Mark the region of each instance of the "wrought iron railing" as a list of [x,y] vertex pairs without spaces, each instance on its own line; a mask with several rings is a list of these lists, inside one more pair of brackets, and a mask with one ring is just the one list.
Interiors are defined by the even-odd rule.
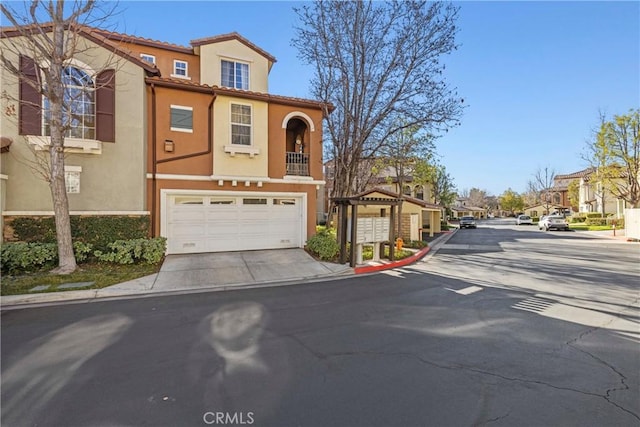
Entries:
[[296,176],[309,176],[309,154],[304,153],[286,152],[286,174]]

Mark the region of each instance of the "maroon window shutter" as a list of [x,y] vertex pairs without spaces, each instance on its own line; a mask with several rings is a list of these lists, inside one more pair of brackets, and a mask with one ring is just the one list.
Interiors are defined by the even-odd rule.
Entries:
[[40,79],[38,67],[33,59],[29,57],[21,55],[19,59],[20,74],[19,89],[19,135],[41,135],[42,129],[42,98],[39,92],[33,85],[39,86]]
[[96,139],[105,142],[115,142],[115,72],[112,68],[101,72],[97,75],[96,84]]

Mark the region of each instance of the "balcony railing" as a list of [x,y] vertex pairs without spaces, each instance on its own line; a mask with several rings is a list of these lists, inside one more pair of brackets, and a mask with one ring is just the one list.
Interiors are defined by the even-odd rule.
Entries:
[[286,152],[286,174],[294,176],[309,176],[309,154],[304,153]]

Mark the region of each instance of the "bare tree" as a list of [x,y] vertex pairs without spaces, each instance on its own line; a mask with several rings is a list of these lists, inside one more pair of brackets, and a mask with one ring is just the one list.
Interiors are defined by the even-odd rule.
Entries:
[[[67,86],[66,64],[82,51],[90,49],[80,42],[81,34],[86,24],[96,25],[114,15],[116,3],[99,3],[93,0],[71,2],[34,0],[26,3],[0,2],[0,9],[13,28],[2,28],[3,43],[0,58],[3,67],[33,92],[46,100],[45,120],[49,135],[48,157],[39,156],[34,163],[49,185],[52,197],[58,247],[59,265],[53,272],[65,275],[76,270],[77,266],[72,243],[69,208],[64,175],[65,153],[65,138],[83,112],[77,99],[83,95]],[[22,101],[20,107],[21,111],[34,113],[35,105]],[[46,64],[46,72],[39,72],[38,64]]]
[[298,49],[300,59],[314,66],[313,93],[315,98],[337,108],[330,114],[325,114],[330,146],[327,150],[335,162],[335,179],[332,197],[343,197],[364,190],[356,183],[361,159],[376,157],[380,148],[387,144],[391,136],[406,128],[419,127],[433,133],[456,124],[462,109],[462,102],[443,79],[444,66],[440,58],[455,49],[456,20],[458,9],[452,3],[417,1],[395,1],[385,2],[332,0],[315,2],[295,9],[300,19],[296,37],[291,43]]
[[550,213],[550,208],[553,204],[553,190],[555,175],[556,175],[555,170],[546,165],[544,168],[538,168],[536,172],[533,176],[533,180],[529,182],[529,188],[540,196],[540,201],[544,207],[546,214]]
[[479,189],[474,187],[469,190],[469,205],[471,206],[485,208],[487,204],[486,197],[487,199],[487,191]]

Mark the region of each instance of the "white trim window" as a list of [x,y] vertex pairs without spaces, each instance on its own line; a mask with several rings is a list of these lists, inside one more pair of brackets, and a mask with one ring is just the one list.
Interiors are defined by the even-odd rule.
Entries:
[[244,90],[249,90],[249,64],[235,61],[221,60],[221,86]]
[[82,171],[82,166],[73,166],[65,165],[65,170],[64,174],[65,176],[65,180],[66,192],[69,194],[80,194],[80,174]]
[[141,52],[140,57],[143,61],[145,61],[154,65],[156,64],[156,57],[153,55],[142,53]]
[[252,146],[252,110],[251,105],[239,104],[231,104],[231,144],[235,145]]
[[[62,82],[64,86],[64,101],[62,105],[64,117],[65,137],[91,140],[95,139],[96,124],[95,121],[95,84],[92,76],[80,68],[71,65],[64,67],[62,74]],[[42,135],[50,136],[51,132],[50,125],[51,118],[50,103],[48,98],[43,97],[43,109],[42,113],[43,124]]]
[[174,60],[173,74],[171,74],[171,77],[175,77],[180,78],[187,79],[191,78],[188,75],[188,64],[186,61],[178,60]]
[[170,105],[170,130],[173,131],[193,133],[193,108],[191,107],[175,105]]

